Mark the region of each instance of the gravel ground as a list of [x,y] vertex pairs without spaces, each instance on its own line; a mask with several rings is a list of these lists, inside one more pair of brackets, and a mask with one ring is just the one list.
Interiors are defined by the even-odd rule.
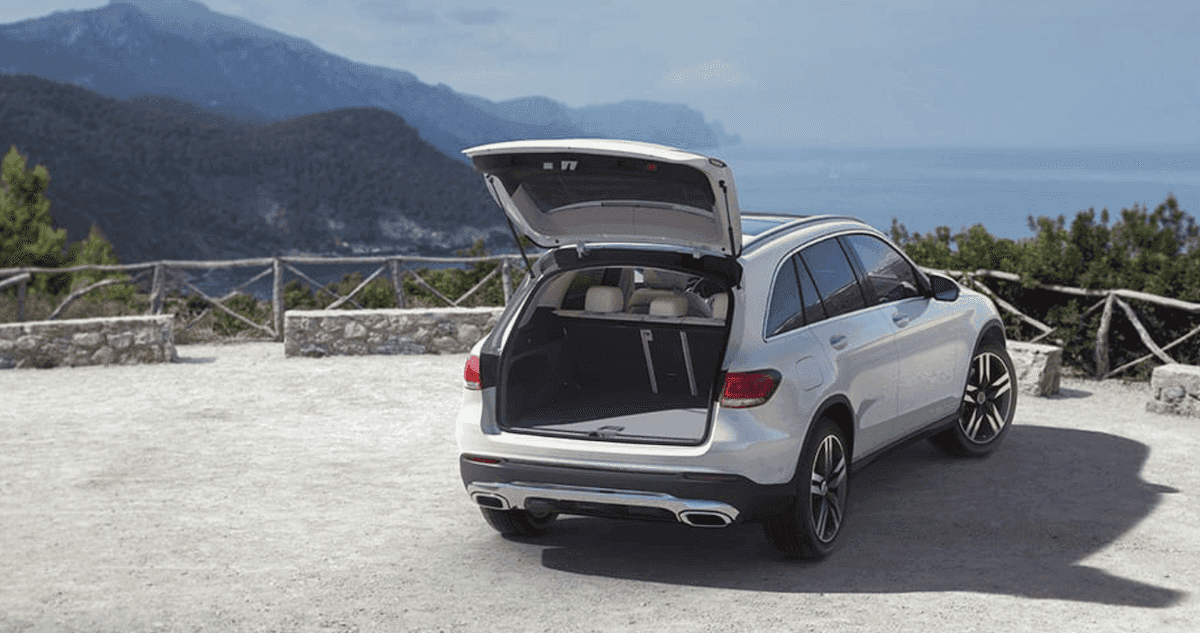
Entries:
[[1067,379],[1059,398],[1023,398],[1006,444],[989,460],[948,459],[921,442],[878,461],[853,480],[851,515],[843,548],[822,564],[781,561],[754,524],[717,530],[567,517],[541,540],[505,540],[489,529],[461,489],[452,432],[465,356],[285,358],[281,343],[179,346],[179,364],[0,371],[0,631],[723,631],[1195,631],[1200,624],[1200,509],[1193,496],[1200,487],[1200,421],[1145,413],[1146,386]]

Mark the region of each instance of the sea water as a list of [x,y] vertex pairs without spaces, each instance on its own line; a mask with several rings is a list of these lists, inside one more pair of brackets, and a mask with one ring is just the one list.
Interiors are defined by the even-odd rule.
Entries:
[[1066,216],[1068,226],[1079,210],[1109,208],[1110,222],[1120,218],[1120,210],[1138,204],[1154,208],[1173,193],[1187,212],[1200,216],[1200,147],[1137,149],[1023,149],[941,148],[836,149],[769,147],[760,145],[738,145],[707,152],[727,162],[733,171],[742,210],[799,214],[835,213],[855,216],[886,232],[895,218],[911,232],[925,233],[946,225],[954,232],[979,223],[997,237],[1013,239],[1032,238],[1026,218]]
[[[946,225],[954,232],[979,223],[997,237],[1018,240],[1034,236],[1027,226],[1028,216],[1066,217],[1068,225],[1079,210],[1109,208],[1110,223],[1120,218],[1120,210],[1138,204],[1153,208],[1174,193],[1182,209],[1200,217],[1200,147],[1155,149],[1027,149],[933,148],[837,149],[773,147],[749,144],[704,151],[727,162],[733,170],[740,207],[746,212],[778,212],[801,215],[832,213],[856,216],[887,233],[894,217],[912,233],[925,233]],[[207,292],[218,295],[258,272],[250,269],[243,271],[213,271],[193,281]],[[329,283],[356,269],[369,276],[379,265],[328,265],[300,267],[320,283]],[[248,291],[264,300],[270,296],[270,279],[255,283]],[[493,254],[516,253],[516,248],[500,249]]]

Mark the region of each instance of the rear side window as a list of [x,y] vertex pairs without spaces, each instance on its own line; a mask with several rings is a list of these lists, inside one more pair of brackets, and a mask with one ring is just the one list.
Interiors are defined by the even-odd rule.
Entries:
[[794,329],[804,324],[804,315],[794,261],[789,258],[781,267],[772,292],[767,325],[767,335],[771,336]]
[[859,234],[844,238],[859,258],[866,272],[868,282],[872,287],[879,303],[883,303],[920,296],[916,275],[911,265],[889,245],[876,237]]
[[803,325],[817,322],[826,318],[826,311],[812,278],[799,254],[791,257],[781,268],[772,292],[767,327],[768,337],[785,332]]
[[828,239],[803,250],[801,254],[816,286],[827,314],[830,318],[866,307],[867,303],[850,263],[836,239]]

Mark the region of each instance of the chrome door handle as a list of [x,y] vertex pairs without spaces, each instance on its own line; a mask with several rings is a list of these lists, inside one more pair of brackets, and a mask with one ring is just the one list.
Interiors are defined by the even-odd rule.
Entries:
[[830,338],[830,343],[833,348],[839,350],[844,349],[848,344],[848,342],[845,335],[835,335]]

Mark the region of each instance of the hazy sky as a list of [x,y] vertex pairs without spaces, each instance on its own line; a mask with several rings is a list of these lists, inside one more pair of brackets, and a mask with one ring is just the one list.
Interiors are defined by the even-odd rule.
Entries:
[[[574,0],[441,1],[207,0],[208,8],[302,38],[348,59],[411,71],[422,81],[497,100],[541,94],[574,106],[638,99],[685,103],[754,143],[837,145],[1120,145],[1200,142],[1200,1],[1085,2],[932,0],[739,1]],[[0,24],[46,15],[55,10],[86,9],[106,4],[105,0],[0,0]]]

